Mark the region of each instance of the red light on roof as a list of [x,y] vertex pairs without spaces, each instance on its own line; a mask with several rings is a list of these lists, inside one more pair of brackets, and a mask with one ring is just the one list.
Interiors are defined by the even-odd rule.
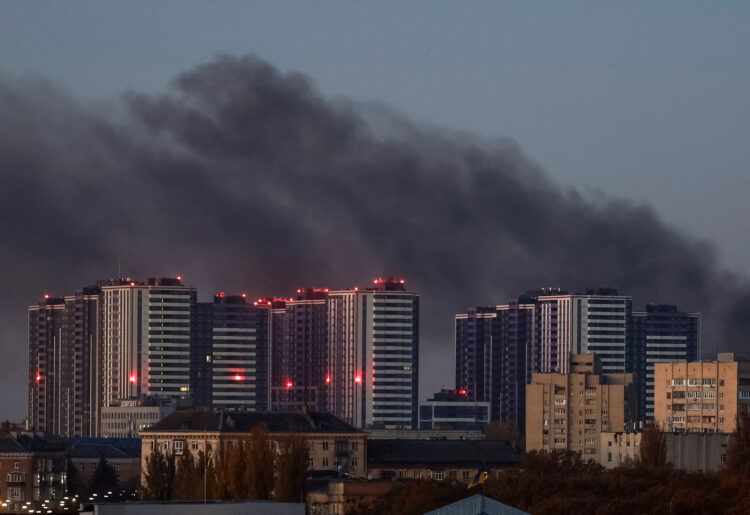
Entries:
[[400,281],[401,284],[404,284],[405,282],[404,278],[403,280],[402,278]]
[[48,294],[44,294],[44,299],[49,299],[50,297],[50,295]]
[[179,281],[183,280],[182,279],[182,276],[179,276],[178,274],[177,279]]
[[293,388],[293,383],[288,377],[286,380],[286,390],[289,390]]
[[258,304],[258,302],[256,301],[253,302],[254,306],[257,306]]
[[328,384],[330,384],[331,380],[330,374],[327,374],[325,379],[325,383]]
[[220,292],[219,296],[223,298],[224,296],[225,298],[225,292],[221,291],[223,292]]
[[267,303],[269,306],[272,305],[272,301],[268,301]]
[[242,293],[241,296],[242,298],[246,298],[248,296],[244,293]]
[[462,389],[457,392],[461,395],[467,395],[467,391],[466,389]]
[[135,282],[131,282],[130,284],[131,286],[135,286]]
[[135,383],[136,381],[137,376],[136,373],[131,373],[129,380],[131,383]]
[[297,289],[297,293],[301,293],[302,290],[301,289]]
[[354,382],[357,383],[361,383],[362,381],[362,379],[361,374],[357,374],[354,379]]
[[358,287],[355,286],[354,289],[354,291],[358,291]]

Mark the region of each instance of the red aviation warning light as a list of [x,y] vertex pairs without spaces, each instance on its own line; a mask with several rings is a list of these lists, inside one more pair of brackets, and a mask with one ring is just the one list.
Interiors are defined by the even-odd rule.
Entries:
[[44,296],[43,296],[45,300],[49,299],[50,297],[50,295],[48,294],[44,294]]
[[288,377],[286,380],[286,386],[285,384],[286,390],[291,390],[293,387],[293,383]]
[[460,389],[458,393],[461,395],[467,395],[467,390],[465,389]]
[[355,383],[359,383],[358,384],[362,382],[362,378],[361,374],[358,373],[355,377],[354,380]]
[[129,379],[130,383],[136,383],[137,377],[137,375],[134,371],[132,374],[131,372]]
[[244,377],[243,376],[239,374],[235,374],[233,377],[233,380],[238,381],[243,381],[244,379]]
[[332,383],[331,382],[331,378],[330,374],[327,374],[325,379],[325,383],[328,384]]
[[41,381],[41,375],[38,373],[36,376],[36,381],[37,383]]
[[182,276],[178,275],[177,278],[178,281],[181,281],[182,280]]
[[219,293],[219,297],[223,297],[221,298],[225,297],[225,291],[224,293],[223,291]]

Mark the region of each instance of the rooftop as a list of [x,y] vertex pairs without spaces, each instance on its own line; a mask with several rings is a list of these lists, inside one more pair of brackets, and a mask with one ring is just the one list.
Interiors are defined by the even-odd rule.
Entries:
[[0,437],[0,453],[20,453],[35,452],[62,451],[66,448],[59,443],[51,442],[36,435],[20,434],[16,436],[11,435]]
[[367,455],[368,463],[388,464],[407,463],[439,464],[458,463],[463,463],[499,465],[509,465],[519,463],[522,454],[514,448],[511,442],[503,440],[412,440],[394,439],[392,440],[371,440],[367,442]]

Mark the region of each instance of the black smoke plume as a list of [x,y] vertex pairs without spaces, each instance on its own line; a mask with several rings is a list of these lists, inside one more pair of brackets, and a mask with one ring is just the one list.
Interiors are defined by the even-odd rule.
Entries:
[[353,287],[385,274],[405,278],[410,287],[422,292],[423,333],[423,395],[452,380],[452,315],[472,304],[499,303],[532,287],[559,286],[578,291],[590,286],[610,286],[632,295],[637,308],[648,302],[669,302],[704,314],[704,358],[719,349],[740,349],[750,328],[750,290],[746,279],[720,270],[713,247],[669,228],[650,208],[621,199],[586,197],[558,186],[510,140],[490,141],[417,125],[387,109],[324,98],[303,74],[285,74],[256,57],[221,57],[177,77],[168,94],[128,94],[107,105],[84,105],[52,84],[39,79],[0,79],[0,348],[4,357],[0,363],[0,411],[9,417],[23,417],[26,395],[26,308],[45,293],[64,294],[97,279],[118,276],[182,275],[206,298],[218,290],[287,295],[300,286]]

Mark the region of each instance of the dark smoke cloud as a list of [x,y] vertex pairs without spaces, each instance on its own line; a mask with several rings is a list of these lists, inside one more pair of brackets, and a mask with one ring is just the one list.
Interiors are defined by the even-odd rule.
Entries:
[[122,274],[138,277],[181,274],[206,297],[218,290],[245,291],[250,295],[288,294],[299,286],[347,287],[364,284],[379,275],[405,276],[409,285],[423,293],[423,366],[423,395],[452,379],[452,315],[469,305],[504,302],[508,297],[539,286],[563,286],[577,291],[590,286],[612,286],[634,296],[636,308],[648,302],[669,302],[704,313],[704,357],[720,349],[740,349],[749,330],[750,290],[746,279],[719,270],[713,247],[668,228],[650,208],[620,199],[586,197],[556,185],[509,140],[491,141],[418,126],[387,109],[322,98],[304,75],[283,73],[255,57],[222,57],[177,77],[168,95],[128,94],[110,105],[85,106],[45,80],[0,79],[0,331],[1,417],[22,417],[26,404],[26,308],[44,293],[63,294],[96,279]]

